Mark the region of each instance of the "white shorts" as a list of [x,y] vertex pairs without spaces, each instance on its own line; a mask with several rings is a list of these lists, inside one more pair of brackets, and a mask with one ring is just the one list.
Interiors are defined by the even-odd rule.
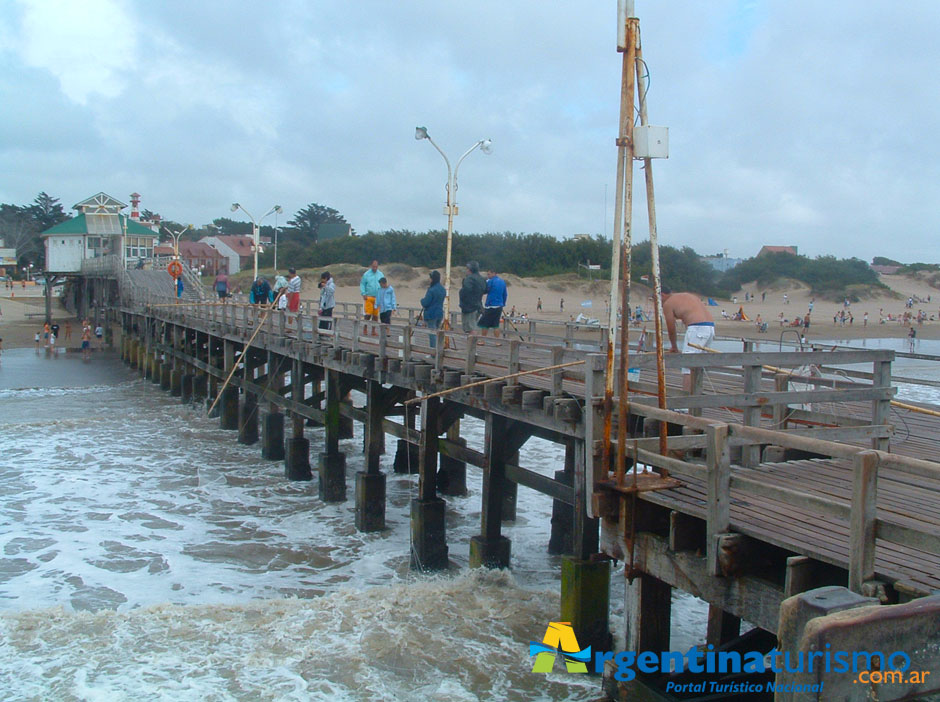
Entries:
[[[689,344],[694,344],[704,347],[709,347],[715,336],[715,327],[712,325],[690,325],[686,331],[683,353],[692,354],[704,353],[706,352]],[[688,367],[681,370],[685,374],[690,373]]]

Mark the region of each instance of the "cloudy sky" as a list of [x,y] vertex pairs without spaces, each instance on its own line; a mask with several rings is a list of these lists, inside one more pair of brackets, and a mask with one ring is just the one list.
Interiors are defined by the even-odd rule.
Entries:
[[[292,214],[312,201],[341,211],[357,231],[443,228],[445,163],[429,143],[414,141],[414,126],[423,124],[453,162],[479,138],[493,139],[493,154],[472,153],[459,169],[458,232],[540,232],[560,237],[612,233],[621,60],[616,51],[616,0],[507,0],[270,0],[255,3],[196,0],[8,0],[0,4],[0,202],[24,204],[45,190],[67,207],[101,190],[127,202],[129,192],[143,193],[142,206],[177,221],[202,224],[230,213],[230,203],[240,201],[256,218],[276,203]],[[653,162],[661,242],[747,257],[764,244],[796,244],[802,253],[940,261],[936,216],[940,198],[940,3],[930,0],[881,3],[838,0],[636,0],[650,82],[649,121],[670,128],[670,159]],[[636,169],[634,237],[647,237],[642,170]]]

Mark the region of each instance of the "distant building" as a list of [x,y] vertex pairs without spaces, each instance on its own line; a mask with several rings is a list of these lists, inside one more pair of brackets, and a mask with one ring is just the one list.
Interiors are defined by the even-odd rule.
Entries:
[[798,246],[762,246],[757,256],[773,253],[786,253],[794,255],[798,255]]
[[252,236],[225,235],[223,236],[211,236],[202,238],[199,243],[204,243],[217,250],[226,260],[229,274],[236,274],[243,268],[251,267],[253,263],[254,252]]
[[122,256],[125,261],[136,261],[141,258],[150,259],[158,236],[148,227],[119,213],[128,206],[105,193],[101,192],[73,206],[80,214],[39,234],[45,245],[46,270],[53,273],[80,272],[83,260],[97,258],[108,254]]
[[707,263],[714,269],[719,272],[725,272],[733,268],[744,260],[743,259],[737,258],[731,258],[726,255],[719,255],[715,256],[703,257],[703,260]]
[[192,270],[197,271],[204,275],[214,276],[221,272],[228,272],[228,259],[221,254],[221,252],[204,242],[180,241],[179,246],[180,255],[183,260]]

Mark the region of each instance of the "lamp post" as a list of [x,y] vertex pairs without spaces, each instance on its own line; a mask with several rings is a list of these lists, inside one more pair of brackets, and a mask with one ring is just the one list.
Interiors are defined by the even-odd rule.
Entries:
[[258,252],[260,245],[259,235],[260,233],[260,224],[264,218],[273,213],[279,213],[283,211],[280,205],[276,205],[268,211],[256,222],[253,216],[242,206],[238,203],[231,204],[231,211],[234,212],[241,209],[251,221],[253,226],[253,243],[254,263],[253,280],[258,279]]
[[175,259],[179,260],[179,241],[183,233],[191,229],[193,225],[189,224],[184,227],[178,232],[174,232],[168,225],[164,224],[163,228],[169,233],[173,240],[174,244],[174,253]]
[[415,134],[415,140],[428,140],[444,159],[447,166],[448,174],[446,186],[446,198],[445,213],[448,217],[448,225],[446,245],[445,276],[444,323],[449,323],[449,309],[453,219],[458,213],[456,201],[457,181],[457,172],[462,161],[472,152],[478,148],[485,154],[490,154],[492,150],[490,139],[479,140],[470,147],[458,160],[452,172],[450,162],[444,152],[431,138],[426,127],[416,127]]
[[275,213],[274,240],[274,264],[275,274],[277,274],[278,267],[277,266],[277,256],[278,234],[279,229],[278,224],[278,215],[280,212],[279,208]]

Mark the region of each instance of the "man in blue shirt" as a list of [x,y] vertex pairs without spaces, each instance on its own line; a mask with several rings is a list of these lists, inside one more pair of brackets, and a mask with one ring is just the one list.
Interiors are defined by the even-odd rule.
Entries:
[[506,282],[499,277],[494,270],[488,270],[488,279],[486,283],[486,296],[483,313],[478,324],[482,331],[482,336],[487,336],[488,331],[492,328],[494,338],[499,337],[499,328],[502,317],[503,310],[508,298]]
[[[379,265],[377,259],[371,262],[370,268],[365,271],[361,279],[360,288],[360,292],[363,299],[363,304],[364,314],[366,321],[370,319],[377,322],[379,319],[379,311],[376,305],[376,300],[380,287],[379,280],[385,276],[379,269]],[[377,335],[376,328],[374,325],[371,331],[372,335]],[[368,333],[368,325],[364,325],[364,333]]]

